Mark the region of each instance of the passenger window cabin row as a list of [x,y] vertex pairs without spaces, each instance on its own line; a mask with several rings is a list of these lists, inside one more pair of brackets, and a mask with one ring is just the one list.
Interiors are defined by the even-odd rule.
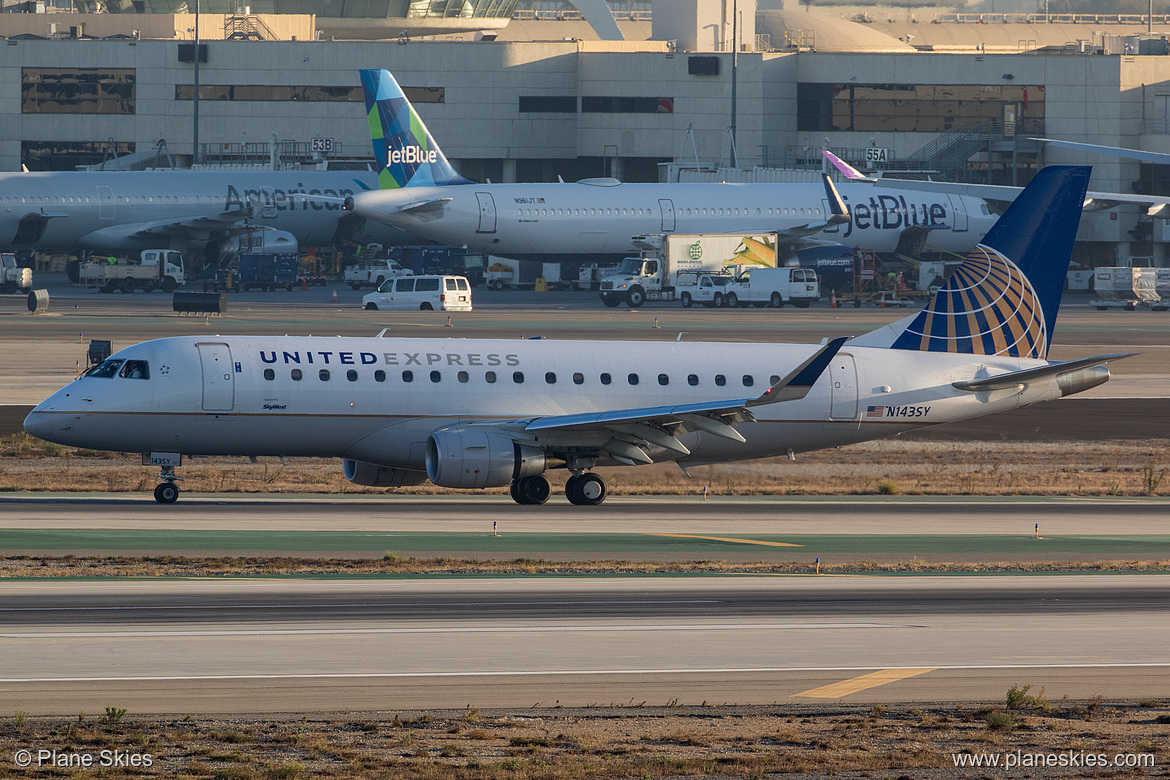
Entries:
[[[751,216],[753,211],[755,216],[767,215],[772,216],[816,216],[822,214],[819,208],[806,207],[764,208],[760,207],[750,208],[680,208],[675,209],[680,216]],[[657,213],[650,209],[634,208],[552,208],[522,208],[517,210],[518,217],[549,216],[571,217],[578,216],[605,216],[609,217],[630,216],[638,217],[651,216]]]
[[[443,379],[443,371],[433,370],[424,375],[433,383],[441,383]],[[455,376],[457,382],[463,384],[469,383],[472,377],[468,371],[458,371]],[[496,371],[485,371],[482,378],[488,384],[495,384],[499,379]],[[404,369],[401,373],[401,382],[410,383],[415,381],[415,371]],[[642,382],[638,373],[628,373],[625,382],[630,386],[637,386]],[[607,386],[613,384],[613,376],[609,373],[603,372],[598,375],[599,384]],[[755,386],[755,378],[751,375],[741,375],[740,380],[743,387],[750,388]],[[387,380],[387,373],[380,368],[372,372],[375,382],[382,383]],[[723,387],[729,383],[725,374],[716,374],[713,378],[714,386]],[[526,379],[524,372],[515,370],[512,374],[513,384],[524,384]],[[545,372],[544,377],[545,384],[554,385],[559,381],[556,372]],[[688,374],[686,380],[688,385],[694,387],[701,385],[701,378],[696,374]],[[290,370],[290,378],[294,381],[301,381],[304,377],[304,372],[297,367]],[[349,382],[359,381],[359,371],[350,368],[344,376]],[[663,373],[657,375],[657,384],[661,386],[670,386],[670,375]],[[330,381],[332,375],[330,369],[320,369],[317,374],[320,381]],[[583,385],[586,381],[584,374],[577,372],[572,374],[572,382],[576,385]],[[274,381],[277,373],[271,367],[263,370],[264,380]],[[768,387],[774,386],[781,378],[777,375],[769,376]]]

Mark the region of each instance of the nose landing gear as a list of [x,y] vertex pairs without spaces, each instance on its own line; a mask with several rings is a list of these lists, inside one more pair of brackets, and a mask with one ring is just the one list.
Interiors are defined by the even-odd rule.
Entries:
[[176,482],[183,479],[175,476],[175,466],[161,466],[161,473],[157,475],[163,482],[156,486],[154,493],[154,497],[157,502],[164,504],[171,504],[176,502],[180,494],[180,490]]

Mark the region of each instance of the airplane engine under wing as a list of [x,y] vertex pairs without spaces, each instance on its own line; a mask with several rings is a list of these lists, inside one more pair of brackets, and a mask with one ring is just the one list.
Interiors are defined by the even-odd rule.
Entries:
[[436,431],[428,438],[425,458],[427,475],[435,485],[453,488],[483,488],[509,485],[513,480],[542,473],[546,467],[545,454],[541,448],[519,443],[501,431],[451,428]]
[[348,459],[343,459],[343,472],[347,479],[355,484],[366,486],[383,487],[398,487],[420,485],[427,481],[427,476],[425,472],[386,466]]

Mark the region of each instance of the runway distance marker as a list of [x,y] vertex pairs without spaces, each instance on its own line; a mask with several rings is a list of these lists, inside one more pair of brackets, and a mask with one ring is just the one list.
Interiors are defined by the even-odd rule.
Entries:
[[910,668],[906,669],[886,669],[794,694],[792,697],[834,699],[839,698],[865,690],[923,674],[936,670],[936,668]]

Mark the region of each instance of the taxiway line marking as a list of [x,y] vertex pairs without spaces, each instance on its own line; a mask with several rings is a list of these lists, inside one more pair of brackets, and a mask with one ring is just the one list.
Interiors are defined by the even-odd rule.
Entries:
[[852,678],[843,681],[793,694],[793,697],[835,699],[865,690],[934,671],[936,668],[908,668],[904,669],[886,669]]
[[[744,667],[737,668],[620,669],[578,670],[500,670],[436,672],[371,672],[337,673],[231,674],[135,676],[0,678],[0,684],[86,682],[158,682],[172,681],[286,679],[417,679],[521,677],[613,676],[650,675],[772,673],[846,671],[860,671],[862,667]],[[1170,663],[1154,662],[1147,663],[962,665],[934,667],[935,670],[1086,669],[1167,668]]]
[[682,538],[716,541],[722,542],[766,546],[791,547],[803,547],[804,545],[789,543],[747,539],[709,536],[675,533],[657,533],[648,535],[663,537]]

